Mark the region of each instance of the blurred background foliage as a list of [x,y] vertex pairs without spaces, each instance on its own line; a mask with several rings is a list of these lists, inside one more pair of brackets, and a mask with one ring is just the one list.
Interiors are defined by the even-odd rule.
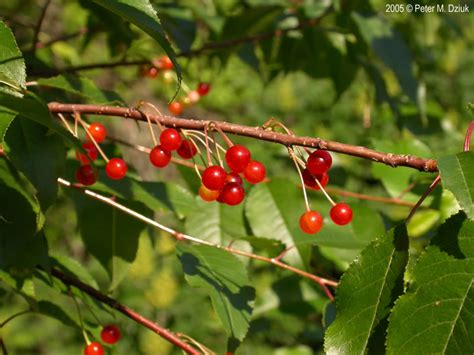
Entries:
[[[185,0],[180,1],[152,1],[177,52],[185,54],[208,43],[225,41],[294,27],[326,13],[320,23],[264,40],[202,52],[195,56],[178,56],[184,86],[193,88],[201,81],[212,83],[212,91],[196,105],[185,110],[183,117],[229,121],[257,127],[274,116],[300,135],[315,136],[390,152],[407,153],[433,158],[461,150],[464,131],[470,119],[466,104],[474,99],[474,15],[438,13],[386,13],[386,1],[300,0]],[[37,40],[45,45],[34,52],[30,50],[33,31],[45,1],[8,0],[0,2],[0,17],[13,31],[26,60],[28,80],[56,74],[58,69],[87,64],[151,59],[163,55],[163,50],[143,32],[89,1],[52,0]],[[226,346],[226,336],[204,291],[186,286],[173,239],[145,227],[140,233],[136,256],[123,282],[111,292],[117,299],[169,328],[189,335],[222,354]],[[307,355],[321,353],[325,323],[331,318],[331,309],[327,310],[327,300],[317,287],[288,273],[257,263],[251,263],[250,279],[258,294],[248,336],[238,350],[239,354]],[[331,171],[330,187],[369,195],[391,197],[414,203],[434,177],[405,168],[395,169],[345,155],[333,154],[334,167]],[[337,197],[356,205],[355,213],[364,216],[356,233],[362,242],[357,246],[322,244],[311,249],[311,270],[330,277],[338,277],[368,241],[404,218],[409,211],[408,207]],[[36,315],[25,315],[8,324],[0,333],[12,354],[72,354],[81,352],[84,340],[76,327],[66,327],[55,319]],[[61,193],[58,202],[48,210],[45,232],[52,255],[67,254],[85,267],[103,289],[108,288],[108,276],[99,262],[87,252],[79,235],[74,193]],[[142,100],[152,102],[164,112],[177,87],[176,82],[141,77],[138,65],[81,71],[82,76],[92,79],[99,88],[117,92],[130,107]],[[271,178],[281,178],[296,191],[287,208],[298,216],[303,210],[303,200],[296,174],[283,146],[236,137],[236,141],[245,142],[255,157],[265,163]],[[118,322],[125,336],[110,354],[179,354],[171,345],[149,331],[104,309],[97,311],[100,321]],[[416,254],[428,241],[439,224],[458,209],[450,192],[438,190],[433,194],[409,226],[412,253]],[[144,156],[126,147],[121,150],[139,176],[148,181],[177,181],[194,192],[195,178],[185,169],[172,168],[160,171],[149,167]],[[134,143],[151,146],[146,127],[123,119],[103,119],[113,135]],[[26,307],[25,301],[0,284],[0,320]],[[171,210],[154,211],[156,217],[172,226],[193,231],[188,214],[186,223]],[[31,86],[49,101],[77,102],[79,97],[57,90]],[[328,205],[318,192],[310,192],[311,202],[327,216]],[[84,316],[96,335],[100,331],[92,315],[84,308]],[[374,223],[373,235],[365,231],[369,217]],[[72,175],[76,164],[70,159],[67,174]],[[320,238],[330,240],[335,232],[330,230]],[[417,1],[431,5],[450,1]],[[411,183],[415,186],[410,192],[404,191]],[[393,1],[400,4],[415,3],[410,1]],[[203,204],[193,199],[199,210]],[[182,88],[177,98],[185,96]]]

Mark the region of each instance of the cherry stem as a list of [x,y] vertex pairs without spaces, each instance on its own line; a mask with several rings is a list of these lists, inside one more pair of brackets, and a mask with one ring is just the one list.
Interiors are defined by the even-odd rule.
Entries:
[[311,211],[307,195],[306,187],[305,185],[303,176],[301,170],[294,152],[292,148],[293,147],[288,147],[288,152],[290,157],[294,163],[296,167],[302,186],[304,199],[306,210],[307,212]]
[[151,121],[148,114],[140,110],[139,110],[146,118],[153,143],[153,146],[157,146],[158,145],[157,140],[154,133]]
[[62,281],[65,285],[74,287],[81,290],[98,301],[105,304],[123,314],[129,318],[153,331],[171,343],[175,345],[191,355],[198,355],[201,353],[184,342],[172,332],[164,328],[129,308],[92,287],[84,283],[78,279],[70,276],[55,268],[52,268],[50,272],[52,276]]
[[231,147],[234,145],[230,138],[222,131],[222,129],[217,126],[216,126],[215,122],[212,121],[211,124],[213,129],[214,129],[219,132],[220,136],[221,135],[228,146]]
[[74,132],[69,125],[69,124],[62,114],[60,113],[59,112],[58,116],[62,122],[65,126],[68,131],[75,137],[77,138],[77,129],[76,132]]
[[291,130],[282,123],[274,118],[270,118],[269,120],[265,122],[262,126],[262,128],[266,129],[269,128],[273,131],[275,127],[278,127],[284,130],[286,134],[290,135],[294,135],[293,131]]
[[134,217],[149,225],[164,231],[168,233],[179,241],[185,240],[198,244],[205,245],[221,249],[234,254],[244,256],[248,258],[258,260],[275,265],[281,268],[288,270],[301,276],[312,280],[324,288],[327,285],[337,287],[338,283],[334,281],[323,278],[286,264],[274,259],[247,252],[213,243],[191,236],[185,234],[163,225],[158,222],[139,213],[109,198],[90,190],[84,188],[80,185],[72,183],[62,178],[58,178],[58,183],[69,188],[74,188],[91,198],[98,200]]
[[325,188],[322,185],[317,178],[314,178],[315,181],[320,189],[331,204],[333,206],[337,205],[327,192]]
[[29,313],[33,311],[30,309],[26,309],[28,310],[21,311],[10,316],[0,324],[0,329],[7,325],[8,323],[18,317],[27,313]]
[[212,131],[211,134],[212,134],[212,138],[211,141],[213,141],[217,157],[219,164],[223,169],[224,167],[224,166],[223,162],[221,158],[220,152],[217,146],[217,140],[215,138],[214,131]]
[[98,317],[92,309],[92,308],[88,302],[87,302],[85,297],[84,297],[84,293],[81,289],[80,291],[83,297],[83,298],[81,298],[82,302],[86,307],[93,317],[97,323],[97,324],[102,325],[103,325],[103,323]]
[[81,311],[78,303],[72,291],[71,290],[70,286],[68,286],[68,293],[69,295],[72,299],[75,305],[78,315],[82,332],[83,335],[86,343],[88,345],[91,343],[86,331],[84,327],[84,324]]
[[[154,105],[148,102],[144,101],[141,101],[138,103],[140,106],[145,105],[150,107],[158,113],[158,115],[163,116],[163,115],[159,109]],[[162,131],[165,129],[156,117],[157,116],[153,116],[153,118],[160,131]]]
[[110,162],[108,158],[99,145],[95,139],[89,131],[87,126],[80,117],[80,114],[76,112],[75,111],[74,116],[77,122],[82,126],[86,133],[86,134],[90,140],[91,140],[98,151],[102,157],[106,162]]
[[207,123],[204,128],[205,140],[206,151],[207,157],[207,162],[208,166],[211,166],[212,164],[210,149],[209,144],[209,139],[208,132],[209,126]]
[[408,223],[418,209],[424,201],[429,194],[433,191],[441,180],[441,176],[437,174],[437,176],[430,185],[420,198],[414,207],[413,207],[405,221],[405,223]]

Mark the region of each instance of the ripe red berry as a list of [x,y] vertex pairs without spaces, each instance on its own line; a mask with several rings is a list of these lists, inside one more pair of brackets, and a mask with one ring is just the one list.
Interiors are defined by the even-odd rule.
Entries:
[[126,165],[125,161],[119,158],[111,158],[106,165],[106,173],[109,178],[114,180],[118,180],[124,178],[128,169],[127,165]]
[[320,175],[328,171],[332,164],[332,160],[331,156],[327,151],[323,150],[314,150],[309,156],[307,162],[307,168],[312,175]]
[[226,162],[229,168],[234,172],[239,173],[243,171],[251,161],[251,154],[249,150],[245,147],[241,145],[234,145],[228,149],[225,156]]
[[202,182],[204,186],[211,190],[220,190],[224,187],[226,180],[227,174],[223,168],[219,166],[210,166],[203,171],[202,178]]
[[242,178],[236,173],[231,173],[233,172],[229,173],[228,172],[226,179],[226,183],[236,183],[240,185],[244,185],[243,184]]
[[211,85],[208,83],[204,82],[200,82],[197,87],[197,93],[198,91],[199,95],[204,96],[208,94],[211,88]]
[[84,349],[84,355],[102,355],[104,354],[104,350],[101,344],[97,342],[91,342],[91,343],[87,345]]
[[168,106],[169,111],[173,114],[176,115],[180,115],[183,111],[183,105],[179,102],[175,102],[177,101],[170,103]]
[[331,208],[330,212],[330,216],[333,222],[338,225],[345,225],[351,222],[353,214],[351,209],[350,206],[344,203],[338,203]]
[[161,69],[168,70],[173,69],[174,66],[172,61],[171,60],[168,56],[165,55],[161,57],[154,61],[154,63],[157,67]]
[[156,145],[151,151],[149,155],[150,162],[155,166],[160,168],[164,167],[168,165],[171,159],[171,153],[167,150],[163,149],[161,145]]
[[304,169],[302,172],[304,182],[307,187],[317,190],[321,189],[320,188],[316,181],[316,179],[318,180],[320,184],[324,187],[328,184],[329,179],[329,175],[326,173],[322,173],[324,174],[314,176],[310,173],[308,169]]
[[156,78],[159,73],[159,69],[153,66],[148,68],[144,71],[144,75],[149,78],[153,79]]
[[115,325],[111,324],[104,327],[101,332],[101,337],[102,341],[108,344],[114,344],[118,342],[121,337],[121,333],[119,328]]
[[88,186],[92,185],[96,182],[97,178],[96,174],[93,167],[89,165],[82,165],[76,172],[75,176],[77,181],[83,185]]
[[222,190],[221,193],[222,198],[223,202],[231,206],[233,206],[237,205],[243,201],[245,194],[245,192],[242,186],[237,183],[227,183]]
[[180,147],[182,140],[182,138],[179,132],[175,129],[171,128],[166,128],[161,134],[159,139],[160,139],[161,146],[164,150],[171,151],[178,149]]
[[192,141],[188,140],[182,140],[181,144],[177,150],[178,155],[184,159],[190,159],[197,154],[197,150],[196,146]]
[[[97,143],[99,143],[103,142],[107,134],[106,128],[100,123],[92,123],[88,128],[89,133],[94,139]],[[88,136],[89,140],[90,138],[88,134]]]
[[198,191],[200,197],[205,201],[209,202],[214,201],[219,197],[220,193],[220,191],[216,190],[210,190],[203,185],[201,185]]
[[257,161],[251,161],[246,167],[244,170],[244,176],[247,181],[253,184],[259,183],[260,182],[264,180],[266,175],[266,170],[263,164]]
[[321,215],[317,212],[315,211],[308,211],[301,215],[299,222],[302,231],[308,234],[314,234],[316,233],[322,228],[323,224],[323,219]]
[[86,151],[87,155],[84,154],[78,151],[76,153],[76,158],[83,164],[89,164],[90,162],[87,157],[91,158],[89,159],[93,161],[94,161],[98,158],[98,153],[97,149],[93,143],[89,141],[90,142],[84,142],[82,145],[83,149]]

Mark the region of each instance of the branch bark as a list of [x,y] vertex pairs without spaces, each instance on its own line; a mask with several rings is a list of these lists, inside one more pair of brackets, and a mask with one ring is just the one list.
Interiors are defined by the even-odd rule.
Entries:
[[[257,139],[281,144],[286,146],[295,145],[326,150],[349,155],[370,160],[388,165],[393,167],[404,166],[426,172],[438,172],[436,160],[432,159],[426,159],[411,155],[403,155],[381,152],[360,146],[356,146],[315,137],[298,136],[285,134],[272,131],[257,127],[252,127],[225,122],[213,121],[215,127],[227,133],[249,137]],[[94,105],[72,104],[68,104],[53,102],[48,104],[49,110],[55,114],[61,113],[66,114],[71,114],[75,113],[122,117],[146,122],[147,120],[143,113],[133,108],[118,107]],[[157,120],[163,125],[169,127],[199,130],[203,131],[210,121],[193,119],[186,119],[163,115],[157,115],[147,114],[153,120]]]
[[75,287],[81,290],[97,300],[105,304],[123,314],[129,318],[153,331],[168,341],[180,348],[188,354],[197,355],[201,354],[201,353],[180,339],[177,335],[146,318],[122,304],[79,280],[64,273],[58,269],[52,268],[51,273],[52,276],[62,281],[64,284]]

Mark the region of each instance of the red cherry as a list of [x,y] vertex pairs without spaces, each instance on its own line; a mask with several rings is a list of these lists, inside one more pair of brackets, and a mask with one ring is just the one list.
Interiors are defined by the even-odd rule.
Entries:
[[89,141],[90,142],[84,142],[82,145],[87,154],[87,155],[84,154],[78,151],[76,153],[76,158],[83,164],[89,164],[90,162],[87,157],[87,156],[91,159],[90,160],[94,161],[98,158],[98,153],[97,149],[93,143]]
[[333,222],[338,225],[345,225],[351,222],[353,214],[351,209],[350,206],[344,203],[338,203],[331,208],[330,212],[330,216]]
[[106,173],[109,178],[114,180],[118,180],[124,178],[128,169],[127,165],[126,165],[125,161],[119,158],[111,158],[106,165]]
[[211,190],[220,190],[224,187],[226,180],[227,175],[225,171],[222,167],[218,166],[210,166],[203,171],[202,178],[202,182],[204,186]]
[[210,190],[203,185],[201,185],[198,191],[200,197],[205,201],[209,202],[214,201],[219,197],[220,193],[220,191],[216,190]]
[[197,152],[197,148],[195,144],[192,141],[188,140],[182,140],[181,144],[177,150],[178,155],[184,159],[190,159],[194,156],[195,156]]
[[156,78],[159,73],[159,69],[155,67],[152,66],[152,67],[146,69],[145,74],[145,76],[152,79]]
[[318,180],[320,184],[324,187],[328,184],[329,179],[329,175],[326,173],[324,173],[320,175],[314,176],[310,173],[308,169],[304,169],[302,172],[304,182],[307,187],[317,190],[321,189],[320,188],[316,181],[316,179]]
[[236,183],[240,185],[244,185],[243,184],[242,178],[236,173],[231,173],[233,172],[229,173],[228,173],[226,177],[226,183]]
[[168,56],[165,55],[161,57],[154,61],[154,63],[157,67],[161,69],[168,70],[173,69],[174,66],[172,61],[171,60]]
[[249,150],[245,147],[241,145],[234,145],[228,149],[225,156],[226,162],[230,169],[234,172],[239,173],[244,170],[251,160],[251,154]]
[[332,160],[331,156],[327,151],[323,150],[314,150],[309,156],[307,160],[307,168],[311,174],[315,176],[320,175],[328,171],[332,164]]
[[118,342],[121,337],[121,333],[119,328],[115,325],[111,324],[104,327],[101,332],[101,337],[102,341],[108,344],[114,344]]
[[314,234],[316,233],[322,228],[323,224],[323,219],[321,215],[317,212],[315,211],[308,211],[301,215],[299,222],[302,231],[308,234]]
[[180,115],[183,111],[183,105],[179,102],[175,102],[177,101],[170,103],[168,106],[169,111],[173,114],[177,116],[178,115]]
[[94,184],[96,182],[97,178],[96,174],[93,167],[89,165],[82,165],[76,172],[75,176],[77,181],[83,185],[89,186]]
[[84,355],[102,355],[104,354],[104,350],[101,344],[97,342],[91,342],[91,343],[87,345],[84,349]]
[[164,167],[168,165],[171,159],[171,153],[167,150],[163,149],[161,145],[156,145],[151,151],[149,155],[150,162],[155,166],[160,168]]
[[222,198],[223,202],[231,206],[233,206],[237,205],[243,201],[245,194],[245,192],[242,186],[237,183],[227,183],[222,190],[221,193]]
[[266,170],[263,164],[257,161],[251,161],[246,167],[244,170],[244,176],[247,181],[253,184],[259,183],[260,182],[264,180],[266,175]]
[[204,96],[208,94],[211,88],[211,85],[208,83],[204,82],[200,82],[197,87],[197,93],[198,91],[199,95]]
[[[97,143],[101,143],[105,138],[107,134],[106,128],[100,123],[92,123],[88,128],[89,133],[94,139]],[[90,139],[89,134],[88,137]]]
[[180,133],[175,129],[171,128],[166,128],[161,134],[159,139],[160,139],[161,146],[164,150],[171,151],[178,149],[180,147],[182,140]]

